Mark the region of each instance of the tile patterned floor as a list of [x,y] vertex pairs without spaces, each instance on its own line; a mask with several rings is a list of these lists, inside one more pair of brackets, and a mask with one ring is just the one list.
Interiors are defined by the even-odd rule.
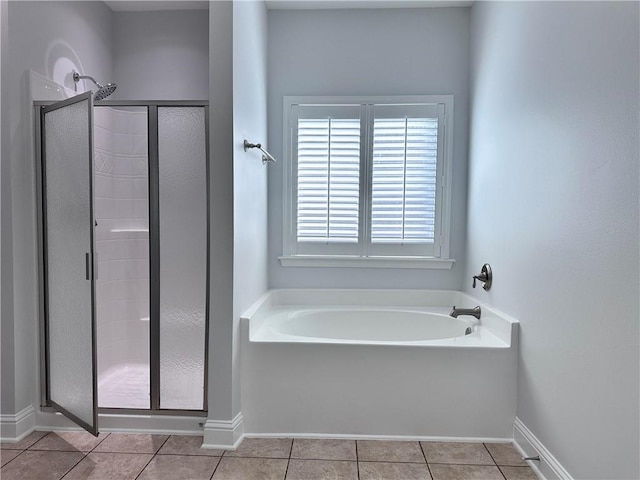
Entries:
[[236,451],[199,449],[203,437],[132,434],[102,434],[97,439],[86,433],[74,432],[34,432],[17,444],[0,444],[1,475],[2,480],[74,480],[78,479],[159,480],[314,480],[318,479],[361,480],[535,480],[536,476],[511,444],[354,440],[270,438],[246,438]]

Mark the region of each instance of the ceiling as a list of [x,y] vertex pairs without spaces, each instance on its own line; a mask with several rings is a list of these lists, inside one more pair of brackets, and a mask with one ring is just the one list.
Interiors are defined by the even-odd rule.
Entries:
[[209,5],[209,1],[195,0],[113,0],[107,1],[105,0],[105,4],[113,11],[150,11],[173,10],[207,10]]
[[[446,0],[264,0],[268,9],[353,9],[408,8],[455,7],[467,7],[472,5],[474,1]],[[204,0],[109,0],[105,2],[112,11],[149,11],[172,10],[207,10],[209,6],[209,1]],[[239,0],[243,2],[252,0]]]
[[419,8],[442,7],[467,7],[472,5],[474,1],[442,0],[265,0],[268,9],[354,9],[399,8]]

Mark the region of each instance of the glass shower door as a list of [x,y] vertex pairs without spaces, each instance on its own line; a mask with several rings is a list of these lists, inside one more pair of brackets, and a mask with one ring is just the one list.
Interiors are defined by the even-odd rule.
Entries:
[[94,236],[92,150],[93,152],[92,114],[93,108],[91,91],[41,109],[42,139],[43,229],[44,253],[45,313],[48,376],[48,400],[51,406],[94,435],[98,435],[97,398],[95,301]]
[[159,267],[159,359],[160,409],[185,410],[201,410],[205,408],[204,401],[207,299],[208,229],[207,191],[206,110],[201,106],[160,106],[157,110],[158,140],[158,217]]

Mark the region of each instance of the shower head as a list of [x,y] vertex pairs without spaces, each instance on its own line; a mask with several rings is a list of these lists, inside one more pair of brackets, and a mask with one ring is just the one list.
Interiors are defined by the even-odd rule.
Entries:
[[113,93],[116,89],[117,88],[117,84],[113,83],[107,83],[107,84],[99,88],[99,90],[95,93],[94,97],[94,101],[98,101],[103,99],[107,97]]
[[82,76],[77,72],[73,72],[73,79],[76,83],[80,81],[80,79],[88,79],[92,81],[98,87],[98,91],[94,94],[94,101],[98,101],[103,99],[109,96],[115,91],[117,87],[117,83],[108,83],[105,85],[98,83],[93,77],[89,76]]

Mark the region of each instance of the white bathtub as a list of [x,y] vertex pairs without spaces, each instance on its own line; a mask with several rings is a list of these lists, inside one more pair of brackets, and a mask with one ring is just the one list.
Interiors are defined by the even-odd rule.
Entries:
[[[518,322],[460,292],[449,291],[287,289],[270,291],[241,317],[241,394],[245,433],[250,434],[277,434],[297,436],[325,435],[354,437],[391,438],[510,439],[516,404],[517,346]],[[479,304],[483,310],[480,321],[470,316],[450,317],[451,307],[472,308]]]
[[[460,318],[453,318],[446,314],[408,309],[379,307],[375,310],[368,307],[344,307],[286,308],[272,311],[262,329],[262,341],[276,340],[285,341],[304,341],[320,343],[338,343],[426,345],[436,340],[450,339],[462,337],[473,332],[477,327],[474,322]],[[252,341],[259,341],[259,334]]]
[[454,305],[461,309],[477,306],[478,302],[459,292],[448,291],[348,290],[290,290],[272,290],[255,304],[243,317],[250,324],[250,341],[273,343],[314,343],[412,346],[496,348],[509,348],[517,326],[516,322],[484,306],[480,321],[470,316],[451,317],[449,313]]

